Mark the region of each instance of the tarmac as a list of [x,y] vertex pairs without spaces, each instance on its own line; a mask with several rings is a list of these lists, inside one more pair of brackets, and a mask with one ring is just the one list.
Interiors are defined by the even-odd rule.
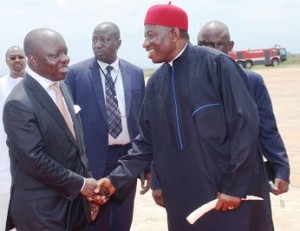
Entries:
[[[271,193],[272,213],[275,231],[300,231],[300,67],[295,67],[283,68],[279,66],[277,67],[272,67],[254,70],[262,75],[270,94],[272,100],[274,112],[276,117],[278,127],[285,144],[289,158],[291,170],[289,191],[281,196],[276,196]],[[134,215],[131,231],[167,231],[166,213],[164,209],[156,205],[153,200],[150,191],[145,195],[139,195],[139,191],[137,191]],[[281,201],[283,201],[283,207]]]

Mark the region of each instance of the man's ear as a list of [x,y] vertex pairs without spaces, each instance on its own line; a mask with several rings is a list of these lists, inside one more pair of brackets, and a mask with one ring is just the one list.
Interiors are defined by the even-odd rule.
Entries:
[[29,63],[33,66],[37,66],[37,64],[36,57],[34,56],[29,56],[28,59],[28,63]]
[[179,36],[180,38],[180,29],[176,27],[172,28],[171,27],[170,33],[172,37],[172,41],[174,38],[175,41],[178,40]]
[[120,38],[117,43],[118,43],[118,50],[120,48],[122,41]]
[[228,51],[232,51],[234,46],[234,41],[230,41],[229,44],[228,49],[229,47]]

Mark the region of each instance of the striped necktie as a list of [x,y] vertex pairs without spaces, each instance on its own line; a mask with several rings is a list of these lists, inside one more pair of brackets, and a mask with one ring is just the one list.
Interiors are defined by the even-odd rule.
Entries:
[[105,76],[106,96],[106,103],[107,115],[109,134],[114,138],[116,138],[121,133],[122,129],[121,117],[120,112],[118,105],[118,101],[116,96],[116,92],[115,85],[112,78],[111,74],[111,70],[114,68],[112,66],[108,66],[106,67],[107,73]]

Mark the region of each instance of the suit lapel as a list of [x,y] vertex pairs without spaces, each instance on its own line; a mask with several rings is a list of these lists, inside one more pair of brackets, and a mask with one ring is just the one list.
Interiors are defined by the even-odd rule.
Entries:
[[26,74],[26,77],[24,78],[24,82],[28,92],[30,98],[33,98],[34,101],[40,104],[40,106],[44,108],[54,119],[54,120],[59,126],[66,134],[69,138],[73,140],[73,142],[75,141],[64,119],[56,105],[49,95],[45,90],[37,81],[33,79],[30,75]]
[[[96,95],[97,103],[104,118],[107,119],[106,109],[104,95],[103,91],[102,91],[98,89],[103,89],[99,68],[99,66],[95,58],[94,60],[90,67],[91,70],[89,74],[89,77],[93,87],[94,93]],[[131,72],[130,70],[122,60],[120,60],[120,64],[119,62],[124,88],[125,98],[126,112],[127,116],[129,114],[131,103],[131,99],[132,79]]]
[[96,59],[94,59],[94,60],[90,67],[91,70],[89,74],[89,77],[93,87],[94,93],[96,97],[97,103],[99,107],[102,114],[103,114],[103,118],[107,119],[106,109],[104,95],[103,90],[100,90],[104,88],[103,87],[100,74],[99,66]]
[[131,95],[132,83],[132,77],[130,69],[128,68],[127,67],[124,62],[120,59],[119,64],[122,77],[122,79],[124,87],[125,101],[126,111],[126,115],[130,115],[129,114],[131,103],[131,99],[132,93]]
[[[79,115],[75,114],[74,105],[73,98],[72,100],[71,94],[66,84],[62,81],[60,81],[60,86],[66,102],[69,112],[73,122],[76,136],[76,140],[78,145],[80,149],[81,159],[83,158],[82,154],[85,153],[84,148],[83,136],[82,129],[81,121]],[[70,132],[70,134],[75,142],[75,140]],[[82,160],[82,162],[84,162],[85,163],[87,161]]]

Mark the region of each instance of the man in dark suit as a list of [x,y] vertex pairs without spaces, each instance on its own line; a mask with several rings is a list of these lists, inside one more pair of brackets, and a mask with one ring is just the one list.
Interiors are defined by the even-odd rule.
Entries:
[[[65,231],[86,230],[88,222],[91,218],[92,207],[85,197],[93,197],[93,190],[97,181],[91,177],[83,144],[80,118],[75,113],[71,96],[66,85],[62,82],[68,70],[69,59],[65,42],[62,36],[54,30],[42,28],[34,30],[28,33],[24,40],[24,50],[28,60],[28,72],[23,80],[13,89],[6,102],[3,114],[4,127],[7,134],[7,140],[11,162],[12,178],[11,197],[7,225],[7,230],[13,227],[21,231],[46,230]],[[54,92],[53,85],[60,87],[59,96]],[[65,108],[66,120],[60,110],[59,105]],[[62,98],[61,105],[57,100]],[[67,120],[72,124],[67,125]]]
[[[273,110],[271,99],[263,79],[262,76],[257,73],[247,69],[243,69],[248,79],[250,88],[250,92],[256,103],[259,114],[259,140],[263,155],[268,161],[274,173],[274,184],[271,189],[273,194],[278,195],[287,192],[289,188],[289,183],[290,169],[288,157],[283,141],[277,127],[277,125]],[[223,22],[217,21],[210,21],[201,28],[198,35],[197,41],[199,46],[208,46],[222,51],[227,54],[234,48],[234,41],[230,39],[230,33],[228,27]]]
[[[93,176],[97,179],[104,176],[117,166],[118,159],[126,154],[131,147],[131,140],[137,136],[138,132],[137,120],[144,94],[145,88],[144,77],[142,69],[116,56],[121,43],[119,27],[111,22],[103,22],[95,27],[92,38],[92,45],[95,57],[86,60],[71,66],[66,78],[66,82],[69,86],[73,94],[74,102],[81,107],[81,115],[83,126],[85,144],[89,161]],[[136,181],[132,183],[122,192],[122,196],[111,198],[108,204],[102,206],[98,218],[90,225],[89,230],[102,231],[129,231],[132,221],[135,192],[136,190]],[[115,113],[119,115],[114,118],[118,120],[112,120],[111,115]],[[111,90],[114,96],[113,100],[109,98]],[[115,101],[116,105],[111,107],[111,101]],[[112,111],[109,109],[113,107]]]

